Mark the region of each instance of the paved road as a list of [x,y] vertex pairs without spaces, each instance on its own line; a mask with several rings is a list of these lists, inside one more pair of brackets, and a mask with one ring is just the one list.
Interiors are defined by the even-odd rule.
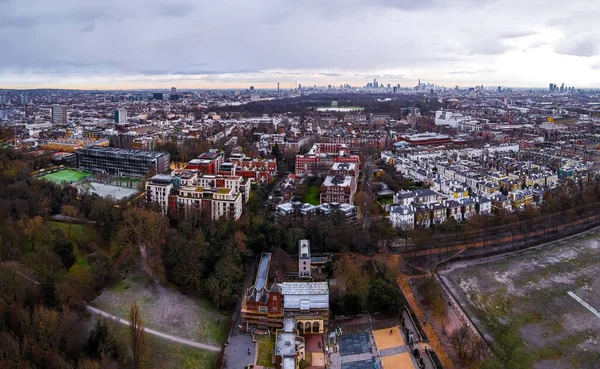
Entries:
[[[216,352],[220,352],[222,348],[215,346],[201,343],[189,340],[179,337],[168,335],[151,329],[145,328],[145,332],[171,341],[190,346],[198,348]],[[126,325],[131,324],[126,320],[120,318],[98,309],[87,305],[86,309],[92,313],[103,316],[110,319],[114,320],[120,323]]]
[[[239,328],[241,321],[241,306],[246,290],[253,284],[255,272],[256,263],[252,263],[250,268],[246,272],[243,289],[232,317],[232,325],[224,352],[223,364],[222,368],[227,369],[242,369],[250,364],[254,364],[256,353],[256,344],[252,342],[252,338],[249,333],[241,332]],[[247,353],[249,349],[250,354]]]
[[425,332],[430,341],[429,345],[436,353],[444,368],[450,369],[454,367],[452,362],[440,341],[435,331],[430,324],[424,324],[426,317],[413,293],[407,277],[401,273],[398,278],[398,284],[403,292],[419,323]]

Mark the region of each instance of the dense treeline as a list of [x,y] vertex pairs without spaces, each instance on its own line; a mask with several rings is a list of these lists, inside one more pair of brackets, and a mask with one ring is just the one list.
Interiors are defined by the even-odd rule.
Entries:
[[209,296],[219,308],[231,307],[236,301],[244,274],[243,263],[246,257],[244,233],[236,231],[240,226],[235,223],[185,220],[164,218],[152,208],[132,207],[93,195],[80,193],[74,188],[31,178],[29,174],[36,166],[29,155],[10,150],[0,151],[0,236],[0,368],[114,368],[135,366],[131,360],[131,352],[120,343],[115,331],[101,321],[90,333],[83,324],[86,320],[85,304],[92,300],[108,285],[120,279],[120,271],[139,265],[158,281],[166,277],[188,291]]
[[[442,105],[435,100],[428,100],[424,99],[423,94],[407,95],[395,95],[390,93],[372,94],[341,93],[337,94],[313,94],[294,98],[290,98],[260,101],[236,106],[230,106],[215,108],[217,112],[237,112],[241,113],[245,116],[256,116],[264,114],[281,114],[290,112],[294,114],[305,114],[310,110],[316,107],[322,107],[329,106],[332,101],[338,101],[339,107],[350,106],[358,106],[364,108],[364,112],[369,113],[389,114],[394,118],[399,118],[404,115],[402,109],[414,106],[420,109],[422,114],[438,109]],[[388,98],[392,100],[384,100]]]
[[[5,368],[114,368],[118,367],[114,358],[100,355],[87,347],[88,335],[83,323],[85,301],[92,299],[116,274],[110,257],[98,246],[105,241],[102,236],[87,238],[75,233],[76,224],[52,222],[50,216],[61,213],[78,216],[83,214],[90,219],[102,219],[103,223],[95,222],[100,234],[105,226],[111,223],[112,206],[100,199],[84,195],[79,201],[76,192],[72,187],[61,187],[51,183],[31,179],[28,174],[35,166],[35,158],[12,151],[1,151],[0,159],[0,220],[0,367]],[[82,254],[88,255],[83,265],[76,263]]]

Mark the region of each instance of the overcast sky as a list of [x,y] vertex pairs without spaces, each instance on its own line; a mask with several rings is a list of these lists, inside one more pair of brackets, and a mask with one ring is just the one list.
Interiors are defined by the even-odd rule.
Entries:
[[522,87],[546,87],[550,82],[579,87],[600,87],[600,2],[594,0],[217,0],[0,0],[0,87],[129,88],[199,88],[259,86],[289,88],[299,83],[306,85],[342,84],[363,85],[374,78],[386,83],[414,86],[418,79],[447,86],[480,84]]

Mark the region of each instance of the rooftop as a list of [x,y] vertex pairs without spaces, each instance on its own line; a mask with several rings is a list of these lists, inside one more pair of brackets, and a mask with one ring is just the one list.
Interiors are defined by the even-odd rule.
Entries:
[[256,288],[259,289],[266,287],[267,280],[268,276],[268,272],[271,259],[271,253],[262,253],[256,278],[255,285]]
[[351,185],[353,177],[351,176],[345,176],[342,178],[331,175],[328,175],[323,182],[323,185],[328,186],[337,186],[346,187]]
[[329,293],[327,282],[284,282],[280,284],[282,291],[282,295],[328,295]]
[[87,148],[79,150],[78,153],[104,153],[118,155],[128,155],[144,157],[149,158],[158,158],[164,155],[169,155],[163,152],[129,149],[111,147],[97,146],[92,146]]

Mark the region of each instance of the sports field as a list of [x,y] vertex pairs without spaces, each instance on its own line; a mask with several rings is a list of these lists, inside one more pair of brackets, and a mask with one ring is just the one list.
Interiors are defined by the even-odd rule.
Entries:
[[65,169],[56,172],[44,175],[39,178],[48,180],[59,184],[64,183],[72,183],[80,181],[92,175],[92,173],[87,172],[83,172],[70,169]]

